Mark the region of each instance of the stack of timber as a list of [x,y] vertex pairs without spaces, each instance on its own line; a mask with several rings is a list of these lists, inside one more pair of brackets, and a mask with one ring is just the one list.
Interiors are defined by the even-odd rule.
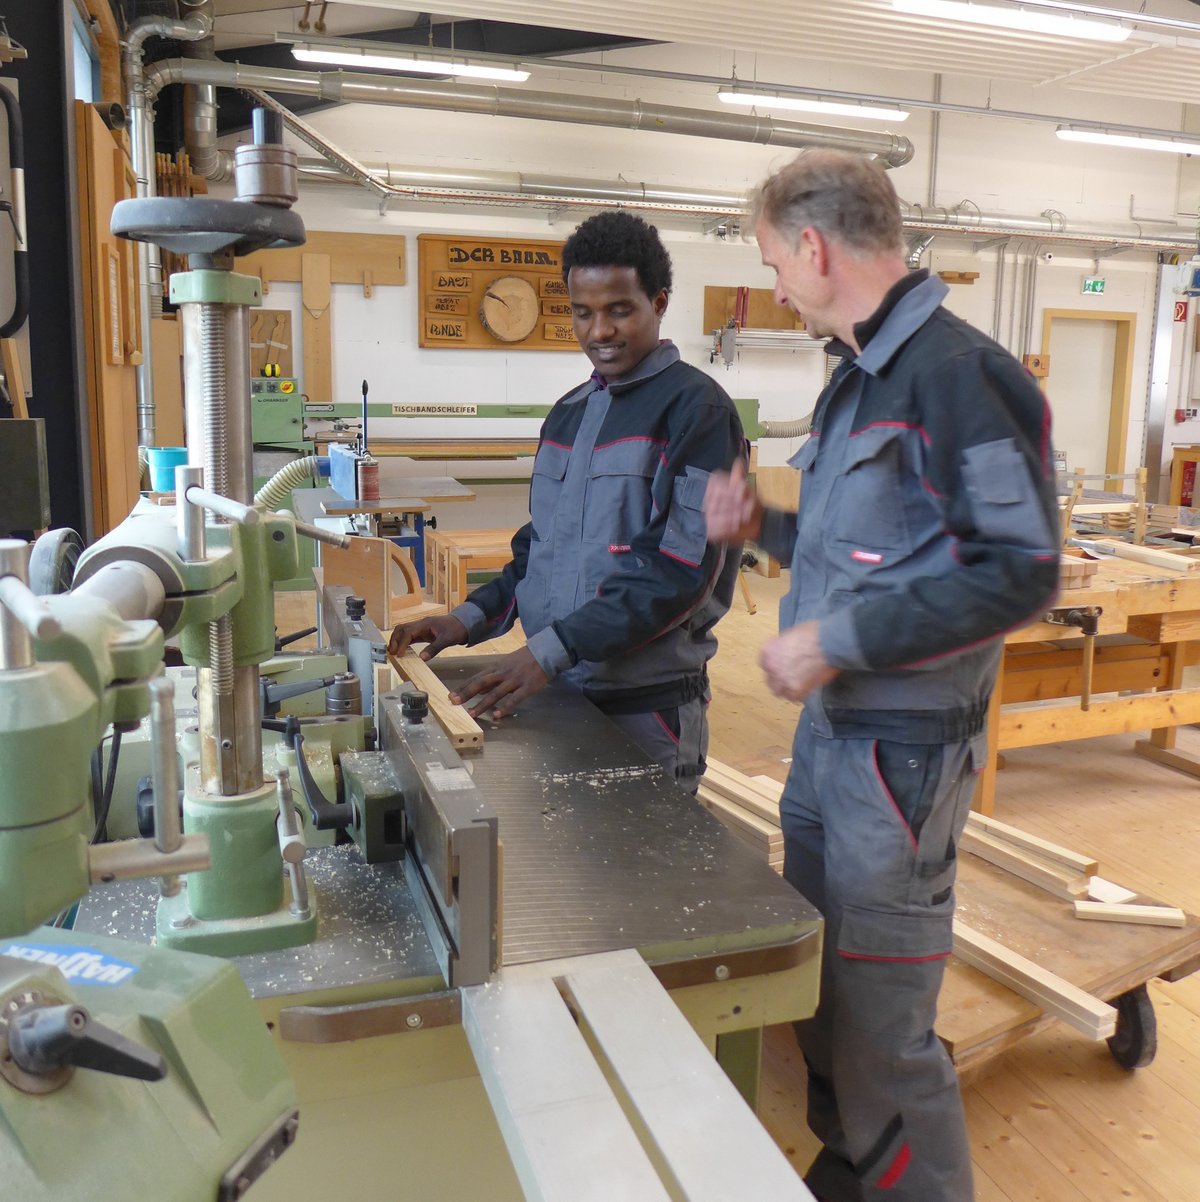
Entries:
[[709,759],[697,793],[698,800],[738,838],[762,856],[775,871],[782,872],[783,858],[783,841],[779,816],[779,794],[781,787],[773,782],[765,784],[713,759]]
[[1063,900],[1072,901],[1087,897],[1090,878],[1098,873],[1098,863],[1092,859],[987,816],[971,812],[960,844],[961,848],[1024,879]]

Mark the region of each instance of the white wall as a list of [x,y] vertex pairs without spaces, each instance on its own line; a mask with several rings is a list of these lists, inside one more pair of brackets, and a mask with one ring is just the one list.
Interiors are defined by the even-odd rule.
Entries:
[[[353,286],[335,286],[333,304],[334,375],[337,400],[354,400],[366,376],[374,399],[550,401],[585,377],[589,368],[581,354],[418,349],[415,234],[424,231],[539,238],[565,238],[583,214],[576,210],[464,209],[395,203],[383,215],[367,190],[342,185],[304,185],[298,209],[309,228],[403,234],[409,239],[410,283],[402,288],[377,287],[369,301]],[[307,119],[341,148],[361,160],[407,165],[444,165],[746,190],[795,152],[786,149],[653,133],[351,104],[310,115]],[[1063,143],[1054,136],[1054,125],[943,113],[935,159],[930,140],[932,114],[916,109],[897,129],[916,144],[915,159],[892,174],[899,193],[910,202],[950,206],[967,199],[985,211],[1030,217],[1052,208],[1072,223],[1128,227],[1131,212],[1142,220],[1173,217],[1179,168],[1176,156]],[[698,218],[654,216],[671,251],[677,280],[663,332],[678,343],[685,359],[715,375],[733,395],[759,398],[763,417],[785,419],[807,414],[821,383],[824,356],[809,352],[745,351],[732,369],[708,363],[709,338],[701,328],[705,285],[772,286],[752,242],[703,236]],[[1038,267],[1032,319],[1027,323],[1021,305],[1024,276],[1013,261],[1034,252],[1015,239],[1009,249],[997,338],[1015,352],[1021,351],[1027,324],[1033,332],[1026,350],[1040,350],[1043,309],[1088,307],[1136,313],[1137,327],[1128,466],[1139,463],[1144,432],[1155,271],[1153,256],[1134,252],[1097,262],[1061,248]],[[640,66],[742,77],[911,96],[932,96],[932,76],[747,56],[696,47],[647,47],[613,53]],[[945,101],[1169,128],[1180,126],[1181,105],[947,76],[941,92]],[[949,306],[992,334],[998,250],[940,237],[924,260],[935,269],[980,271],[974,285],[952,287]],[[721,109],[710,87],[688,83],[563,73],[561,79],[534,76],[537,90],[616,96],[694,108]],[[267,300],[272,305],[291,304],[299,328],[298,289],[279,288]],[[1096,273],[1108,280],[1104,296],[1082,296],[1081,279]],[[434,430],[409,423],[405,432],[453,436],[454,426],[434,423]],[[764,463],[779,462],[789,448],[776,446],[759,450]]]

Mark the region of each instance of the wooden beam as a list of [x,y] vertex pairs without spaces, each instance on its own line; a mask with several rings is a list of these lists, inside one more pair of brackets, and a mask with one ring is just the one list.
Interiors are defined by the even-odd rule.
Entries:
[[410,649],[401,657],[389,656],[389,661],[401,676],[428,695],[430,709],[456,749],[477,749],[483,746],[484,738],[482,729],[464,708],[450,702],[447,687],[419,655]]
[[698,790],[698,798],[711,811],[728,823],[735,824],[752,836],[756,844],[768,850],[782,850],[783,840],[781,829],[746,809],[702,785]]
[[731,800],[762,819],[778,827],[780,823],[779,812],[779,796],[764,788],[745,775],[717,761],[708,759],[706,771],[701,783],[713,791]]
[[1037,886],[1054,896],[1070,901],[1086,896],[1088,885],[1087,877],[1080,877],[1071,871],[1031,854],[1023,852],[1015,846],[988,834],[965,829],[960,842],[961,848]]
[[1126,733],[1200,722],[1200,690],[1179,689],[1092,702],[1089,711],[1081,711],[1078,704],[1052,705],[1037,703],[1002,707],[997,725],[999,747],[1004,750],[1118,733]]
[[957,920],[953,924],[953,952],[959,959],[998,981],[1093,1040],[1107,1039],[1116,1032],[1117,1011],[1078,987]]
[[968,828],[1006,842],[1037,856],[1044,860],[1048,860],[1072,871],[1077,875],[1092,876],[1098,873],[1097,861],[1038,837],[1009,824],[999,821],[992,817],[972,812],[968,814]]
[[1076,918],[1093,921],[1118,922],[1171,927],[1184,927],[1187,917],[1183,910],[1176,907],[1132,904],[1118,904],[1084,900],[1075,900],[1074,911]]
[[1200,559],[1171,551],[1141,546],[1136,546],[1112,539],[1097,539],[1096,542],[1118,557],[1165,570],[1186,573],[1200,566]]

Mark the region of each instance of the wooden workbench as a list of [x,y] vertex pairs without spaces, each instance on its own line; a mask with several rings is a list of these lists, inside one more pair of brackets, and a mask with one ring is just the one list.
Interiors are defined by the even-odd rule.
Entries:
[[1150,738],[1136,743],[1138,753],[1200,777],[1200,761],[1174,750],[1176,727],[1200,721],[1200,689],[1183,688],[1184,667],[1200,661],[1200,573],[1176,572],[1110,558],[1101,562],[1089,588],[1063,591],[1055,608],[1100,608],[1090,707],[1081,709],[1083,640],[1067,628],[1038,621],[1007,636],[1002,667],[989,714],[989,752],[974,807],[987,815],[993,812],[998,756],[1005,750],[1112,734],[1150,730]]

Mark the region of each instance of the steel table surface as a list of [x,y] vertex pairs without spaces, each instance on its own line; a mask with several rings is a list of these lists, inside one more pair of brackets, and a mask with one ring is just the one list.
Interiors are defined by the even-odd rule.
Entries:
[[[509,965],[635,947],[651,962],[793,942],[815,932],[820,920],[812,906],[676,784],[578,691],[557,682],[522,705],[517,715],[494,724],[486,721],[483,751],[464,757],[481,792],[498,815],[503,846],[503,963]],[[494,660],[468,657],[433,662],[440,677],[452,688]]]
[[[819,916],[803,898],[672,781],[579,693],[558,684],[545,690],[504,723],[487,724],[483,752],[464,758],[482,794],[498,815],[503,855],[503,962],[506,966],[635,947],[655,966],[718,954],[728,958],[780,947],[803,948],[796,960],[815,954]],[[355,846],[311,849],[306,862],[319,904],[319,938],[305,947],[232,957],[253,995],[263,997],[404,983],[406,992],[443,987],[437,963],[407,885],[393,866],[367,866]],[[156,879],[99,885],[82,901],[75,929],[149,942],[153,939],[158,883]],[[434,665],[451,686],[493,660],[465,658]]]

